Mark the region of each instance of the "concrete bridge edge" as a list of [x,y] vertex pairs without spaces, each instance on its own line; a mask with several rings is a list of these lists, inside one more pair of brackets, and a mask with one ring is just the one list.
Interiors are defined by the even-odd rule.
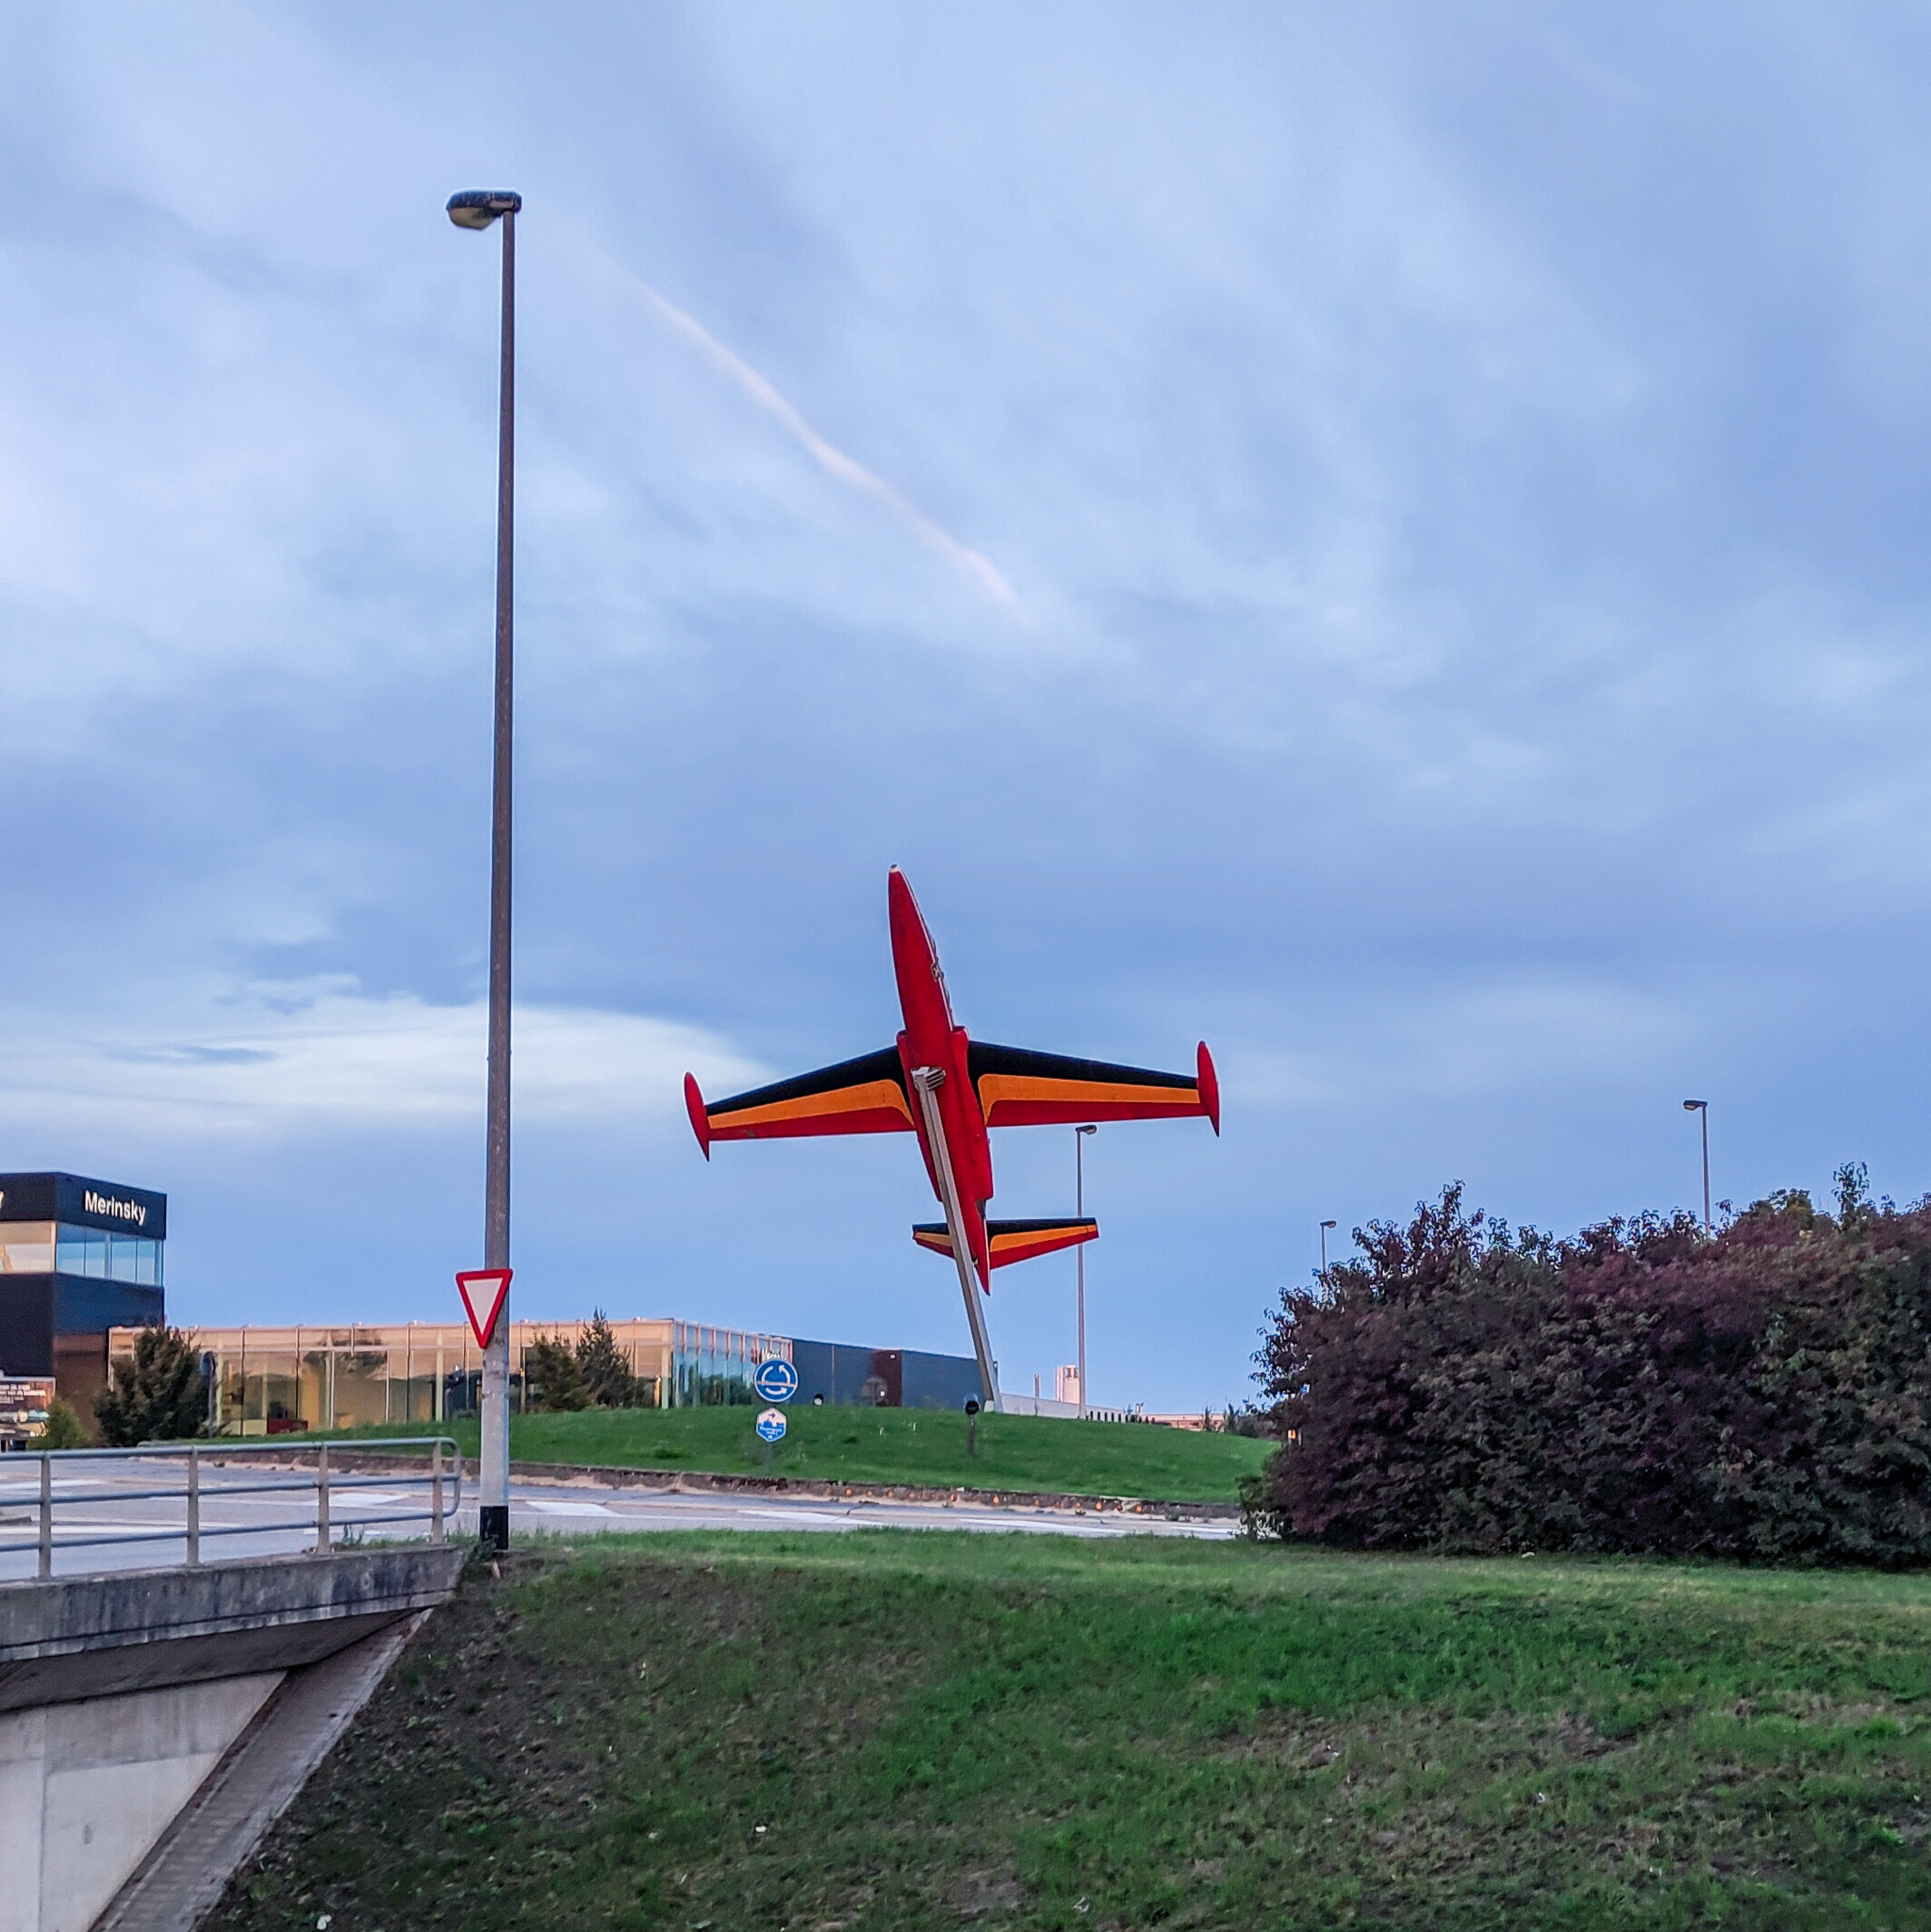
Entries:
[[423,1609],[318,1661],[290,1671],[95,1921],[92,1932],[192,1932],[374,1693],[411,1638],[433,1611]]

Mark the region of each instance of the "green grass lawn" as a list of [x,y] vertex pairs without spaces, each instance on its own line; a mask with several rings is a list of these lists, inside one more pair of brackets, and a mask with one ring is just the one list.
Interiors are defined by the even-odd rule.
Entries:
[[[887,1483],[897,1482],[1233,1503],[1240,1477],[1259,1470],[1271,1445],[1251,1438],[1147,1426],[1002,1415],[979,1418],[976,1454],[967,1456],[967,1418],[958,1412],[792,1406],[787,1436],[771,1456],[773,1473],[792,1477]],[[512,1418],[511,1455],[520,1461],[750,1474],[766,1470],[766,1449],[752,1427],[758,1411],[745,1406],[668,1410],[600,1410]],[[477,1452],[477,1428],[471,1419],[447,1426],[470,1458]]]
[[836,1536],[660,1537],[518,1548],[500,1567],[475,1566],[206,1924],[228,1932],[333,1925],[340,1932],[513,1926],[654,1928],[1824,1928],[1931,1926],[1931,1579],[1531,1560],[1461,1561],[1316,1556],[1264,1545],[877,1531]]

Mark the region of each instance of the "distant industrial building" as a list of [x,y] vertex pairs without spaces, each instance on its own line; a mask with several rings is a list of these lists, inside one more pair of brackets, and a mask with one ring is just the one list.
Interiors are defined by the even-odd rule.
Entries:
[[[418,1425],[473,1412],[479,1405],[482,1362],[466,1322],[201,1328],[184,1330],[191,1346],[201,1352],[215,1388],[218,1426],[224,1434],[256,1435],[370,1424]],[[979,1394],[976,1359],[817,1342],[672,1319],[611,1320],[612,1338],[635,1379],[640,1406],[664,1408],[756,1403],[751,1378],[761,1362],[777,1356],[793,1362],[800,1380],[795,1401],[953,1409]],[[587,1323],[518,1320],[510,1324],[512,1408],[522,1409],[527,1390],[524,1357],[534,1344],[553,1339],[574,1348]],[[140,1328],[130,1324],[108,1333],[103,1356],[131,1357]]]
[[977,1358],[890,1349],[883,1350],[815,1341],[794,1340],[790,1357],[800,1376],[798,1401],[914,1409],[959,1408],[981,1394]]
[[12,1377],[53,1377],[60,1394],[85,1414],[107,1380],[108,1331],[164,1319],[164,1263],[167,1197],[149,1190],[58,1172],[0,1174],[0,1374]]

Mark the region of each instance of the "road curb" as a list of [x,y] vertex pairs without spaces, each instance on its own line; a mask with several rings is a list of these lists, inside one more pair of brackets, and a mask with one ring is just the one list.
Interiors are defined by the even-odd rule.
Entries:
[[1129,1514],[1183,1521],[1235,1520],[1242,1514],[1239,1506],[1157,1499],[954,1486],[874,1483],[586,1465],[514,1462],[509,1467],[513,1479],[549,1484],[647,1489],[674,1494],[741,1494],[828,1501],[892,1501],[946,1506],[953,1504],[1074,1514]]
[[[1185,1522],[1238,1521],[1242,1513],[1239,1505],[964,1486],[879,1483],[617,1466],[513,1461],[508,1470],[513,1480],[561,1487],[629,1488],[681,1494],[748,1494],[817,1501],[898,1502],[944,1506],[959,1505],[1071,1515],[1128,1515]],[[373,1474],[404,1472],[420,1466],[413,1459],[357,1454],[350,1441],[329,1442],[333,1467]]]

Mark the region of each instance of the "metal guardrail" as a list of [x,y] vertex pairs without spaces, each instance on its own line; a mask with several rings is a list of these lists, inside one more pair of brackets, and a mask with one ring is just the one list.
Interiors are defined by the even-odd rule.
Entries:
[[[425,1507],[357,1515],[341,1526],[350,1534],[388,1524],[428,1521],[432,1542],[446,1542],[447,1519],[461,1509],[464,1461],[454,1438],[375,1438],[296,1447],[284,1437],[253,1445],[221,1440],[146,1444],[135,1448],[23,1452],[0,1458],[0,1559],[37,1548],[39,1578],[51,1577],[56,1550],[164,1542],[185,1543],[187,1565],[199,1566],[204,1539],[232,1535],[266,1535],[313,1529],[317,1552],[336,1546],[331,1498],[365,1488],[392,1492],[421,1484]],[[203,1502],[306,1493],[313,1504],[299,1516],[204,1524]],[[153,1528],[90,1523],[84,1512],[105,1507],[172,1500],[181,1503],[180,1522]],[[355,1460],[367,1452],[427,1452],[423,1470],[388,1468],[378,1474],[355,1474]],[[267,1458],[299,1466],[265,1479],[234,1480],[228,1466],[238,1460]],[[138,1465],[127,1485],[101,1481],[79,1471],[108,1462]],[[179,1465],[178,1480],[158,1482],[155,1463]],[[348,1466],[330,1471],[331,1446],[351,1459]],[[29,1508],[24,1519],[10,1512],[24,1501]],[[56,1522],[63,1507],[68,1514],[64,1528]],[[312,1457],[312,1473],[298,1468]],[[38,1495],[31,1494],[38,1464]]]

